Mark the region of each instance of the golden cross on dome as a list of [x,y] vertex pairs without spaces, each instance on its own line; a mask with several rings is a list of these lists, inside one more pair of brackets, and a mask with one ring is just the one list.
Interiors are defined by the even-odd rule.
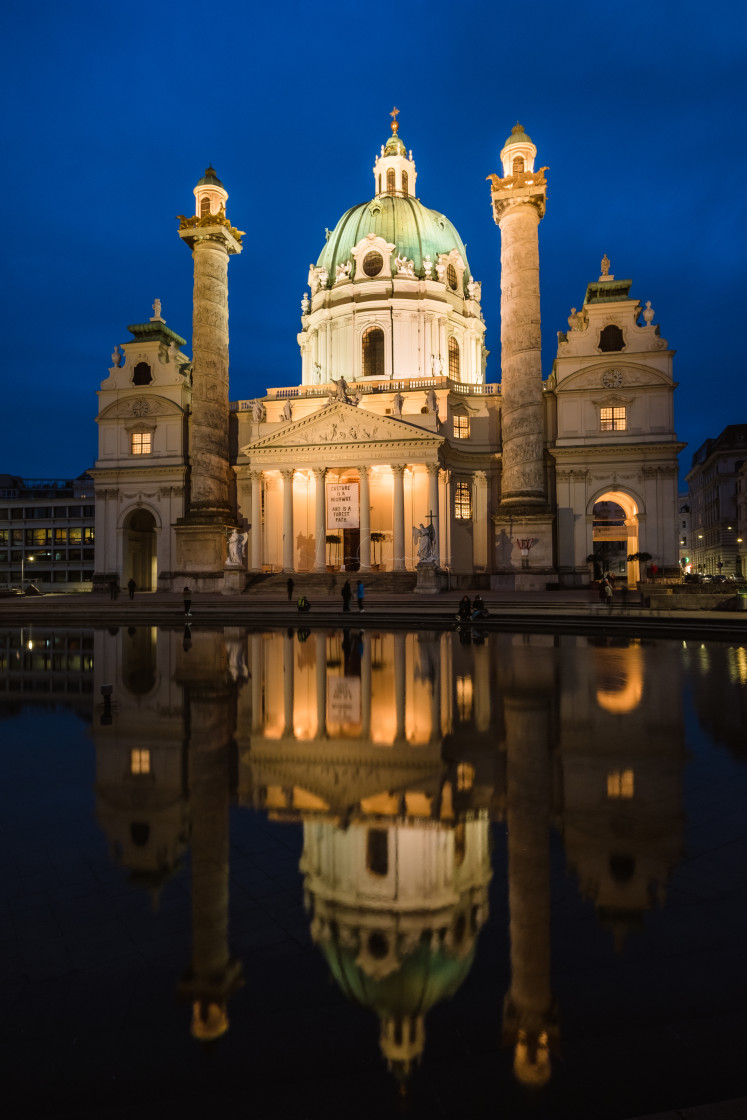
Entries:
[[395,106],[389,115],[392,117],[392,122],[391,129],[394,135],[396,135],[398,130],[399,125],[396,119],[397,115],[399,114],[400,110]]

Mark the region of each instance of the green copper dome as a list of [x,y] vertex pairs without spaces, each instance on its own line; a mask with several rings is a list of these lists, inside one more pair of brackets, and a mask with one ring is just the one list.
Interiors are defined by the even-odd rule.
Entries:
[[453,997],[468,975],[474,959],[475,945],[462,958],[452,956],[441,948],[433,951],[429,943],[430,939],[425,936],[397,970],[378,980],[368,976],[356,962],[356,954],[352,949],[342,946],[337,939],[322,943],[320,947],[337,984],[351,1001],[374,1010],[380,1018],[425,1014],[429,1009],[442,1000]]
[[205,174],[198,182],[196,186],[216,186],[224,189],[222,183],[217,176],[215,170],[211,165],[206,169]]
[[504,148],[516,144],[531,144],[533,143],[521,124],[517,121],[504,145]]
[[447,254],[456,248],[465,264],[464,285],[471,279],[464,244],[452,223],[443,215],[422,205],[419,200],[411,196],[383,194],[371,200],[353,207],[343,215],[332,232],[317,262],[317,267],[324,267],[333,280],[336,274],[336,266],[352,260],[351,250],[363,237],[372,233],[395,245],[393,256],[403,256],[413,261],[415,270],[420,277],[424,276],[423,260],[428,255],[434,266],[440,254]]

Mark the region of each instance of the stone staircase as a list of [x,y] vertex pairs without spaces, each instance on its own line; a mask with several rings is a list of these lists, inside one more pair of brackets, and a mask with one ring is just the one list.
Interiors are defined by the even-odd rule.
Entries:
[[[315,597],[339,595],[346,579],[350,580],[354,596],[358,578],[362,579],[367,593],[379,593],[393,595],[410,595],[415,588],[417,577],[415,572],[376,572],[364,573],[339,571],[331,573],[304,572],[293,574],[293,600],[303,593],[311,599]],[[287,573],[250,573],[244,594],[287,599]]]

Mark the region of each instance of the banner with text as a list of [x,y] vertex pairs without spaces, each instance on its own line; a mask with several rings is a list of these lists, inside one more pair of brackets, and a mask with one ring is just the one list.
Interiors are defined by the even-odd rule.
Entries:
[[346,676],[340,677],[329,676],[327,680],[327,723],[354,724],[361,723],[361,683],[359,678]]
[[327,532],[337,529],[354,529],[360,527],[359,498],[359,484],[355,482],[340,484],[328,484],[326,490],[327,512]]

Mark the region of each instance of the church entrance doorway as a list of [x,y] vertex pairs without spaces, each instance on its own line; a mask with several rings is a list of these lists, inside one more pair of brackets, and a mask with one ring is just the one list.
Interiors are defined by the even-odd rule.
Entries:
[[131,578],[135,580],[138,591],[151,591],[155,589],[157,574],[156,526],[154,515],[147,510],[141,508],[132,512],[126,520],[124,528],[125,539],[124,548],[123,578],[125,583]]
[[360,564],[359,554],[360,544],[360,528],[342,530],[343,540],[343,552],[345,571],[358,571]]
[[638,508],[631,496],[619,491],[610,491],[598,497],[593,507],[593,550],[595,570],[595,578],[600,578],[604,571],[611,571],[617,580],[627,580],[630,586],[638,580],[638,563],[627,559],[629,555],[637,553],[639,549],[638,538]]

